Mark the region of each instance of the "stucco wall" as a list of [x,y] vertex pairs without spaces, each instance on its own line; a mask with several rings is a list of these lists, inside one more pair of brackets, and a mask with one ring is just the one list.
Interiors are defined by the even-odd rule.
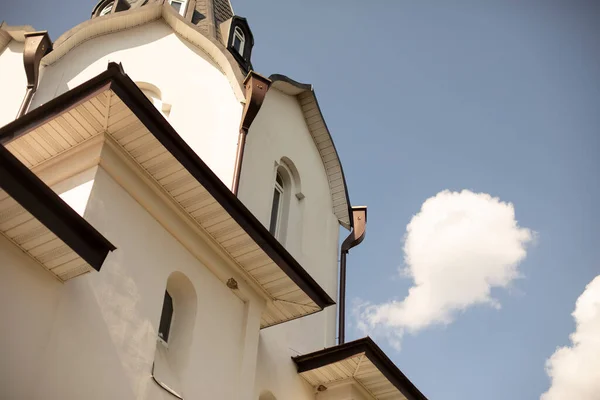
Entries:
[[39,360],[47,346],[63,290],[63,285],[5,238],[0,235],[0,315],[3,331],[0,343],[0,397],[7,400],[32,398],[34,388],[32,383],[45,367]]
[[120,62],[132,80],[150,83],[160,89],[163,102],[173,105],[168,120],[176,130],[221,179],[227,186],[231,186],[242,106],[236,98],[228,80],[205,53],[174,34],[170,27],[162,20],[135,28],[94,38],[83,43],[50,66],[44,67],[39,87],[32,104],[32,109],[73,88],[106,70],[108,62]]
[[261,109],[253,123],[248,133],[240,182],[239,197],[244,203],[265,226],[269,225],[275,175],[275,164],[285,157],[291,160],[296,167],[300,177],[304,199],[300,200],[292,195],[291,200],[287,236],[284,244],[288,250],[332,297],[336,298],[337,282],[336,276],[339,228],[339,224],[333,212],[327,177],[322,161],[312,137],[309,132],[301,110],[295,97],[289,96],[275,89],[269,89]]
[[[198,300],[194,329],[194,338],[189,348],[189,364],[180,377],[184,395],[190,398],[237,398],[240,366],[244,352],[244,326],[247,316],[244,303],[213,275],[112,179],[102,168],[98,168],[84,216],[116,246],[117,250],[109,255],[100,272],[94,272],[61,284],[17,249],[14,245],[0,237],[0,299],[4,300],[0,306],[0,318],[5,326],[13,327],[0,343],[1,364],[0,391],[2,398],[60,399],[71,398],[102,399],[113,398],[159,399],[168,398],[150,377],[165,287],[171,272],[179,271],[186,275],[194,285]],[[253,315],[257,325],[260,314]]]
[[20,106],[26,91],[27,80],[24,69],[22,52],[23,54],[24,43],[19,43],[13,39],[0,53],[0,88],[2,99],[0,110],[0,126],[3,126],[15,119]]
[[[300,263],[333,299],[337,298],[337,265],[339,224],[333,212],[328,182],[322,161],[308,129],[296,98],[270,88],[258,115],[249,130],[246,146],[240,184],[239,197],[265,226],[269,225],[275,175],[275,164],[285,157],[289,158],[298,170],[304,199],[298,200],[295,196],[291,197],[287,236],[284,245]],[[259,360],[257,364],[256,397],[264,390],[271,391],[279,400],[292,399],[314,399],[312,391],[297,374],[291,356],[306,353],[330,346],[335,345],[336,327],[336,306],[316,314],[263,330],[259,348]]]

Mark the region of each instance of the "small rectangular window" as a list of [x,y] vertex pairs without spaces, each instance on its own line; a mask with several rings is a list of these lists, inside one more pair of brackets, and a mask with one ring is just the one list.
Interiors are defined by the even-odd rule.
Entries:
[[168,341],[171,325],[173,314],[173,305],[172,298],[166,290],[164,298],[162,312],[159,326],[159,330],[158,337],[168,344]]
[[170,0],[171,5],[180,15],[185,16],[187,0]]

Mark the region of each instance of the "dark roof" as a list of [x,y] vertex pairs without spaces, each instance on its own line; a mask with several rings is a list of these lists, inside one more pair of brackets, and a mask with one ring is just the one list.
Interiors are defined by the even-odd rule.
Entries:
[[79,215],[50,188],[6,149],[4,146],[0,145],[0,187],[34,217],[74,251],[94,269],[99,270],[109,252],[115,250],[114,246],[92,226]]
[[299,373],[305,372],[339,362],[357,355],[363,353],[392,384],[409,400],[428,400],[416,387],[399,369],[370,337],[366,337],[357,340],[321,350],[309,354],[298,356],[292,358],[296,364]]
[[124,72],[121,65],[110,62],[106,71],[35,109],[0,129],[0,143],[4,144],[34,129],[45,122],[106,90],[111,89],[121,99],[156,138],[213,197],[279,267],[298,286],[322,309],[335,303],[331,298],[280,243],[213,172],[177,133],[161,114],[149,101],[139,88]]

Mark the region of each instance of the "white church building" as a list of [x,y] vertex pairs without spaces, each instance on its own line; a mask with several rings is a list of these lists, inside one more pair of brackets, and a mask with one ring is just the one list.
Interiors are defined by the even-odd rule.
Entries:
[[27,26],[0,25],[0,318],[4,330],[0,344],[0,399],[64,399],[383,400],[425,400],[424,396],[370,338],[344,342],[345,270],[347,250],[363,241],[367,208],[352,207],[340,160],[311,85],[299,83],[284,75],[263,76],[252,69],[253,36],[246,19],[235,15],[228,0],[103,0],[93,9],[91,17],[52,41],[46,32]]

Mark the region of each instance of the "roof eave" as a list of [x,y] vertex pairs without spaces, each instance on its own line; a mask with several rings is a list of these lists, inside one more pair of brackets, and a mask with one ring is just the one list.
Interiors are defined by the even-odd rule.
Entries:
[[285,273],[288,277],[310,297],[320,309],[333,305],[334,301],[302,267],[285,248],[281,245],[246,207],[210,169],[177,133],[155,108],[149,103],[146,97],[137,86],[124,72],[120,64],[110,63],[107,70],[95,77],[24,115],[24,116],[0,128],[0,144],[4,144],[23,135],[59,114],[73,108],[103,91],[112,89],[140,120],[155,136],[166,149],[170,151],[191,174],[206,187],[211,194],[232,217]]
[[79,215],[50,188],[6,149],[0,144],[0,187],[27,211],[74,251],[95,270],[99,271],[109,252],[117,248],[112,244],[92,226]]
[[390,382],[409,400],[428,400],[418,389],[398,368],[370,337],[366,337],[360,339],[314,352],[309,354],[292,357],[297,366],[298,373],[306,372],[318,368],[341,361],[358,354],[364,353],[369,359]]

